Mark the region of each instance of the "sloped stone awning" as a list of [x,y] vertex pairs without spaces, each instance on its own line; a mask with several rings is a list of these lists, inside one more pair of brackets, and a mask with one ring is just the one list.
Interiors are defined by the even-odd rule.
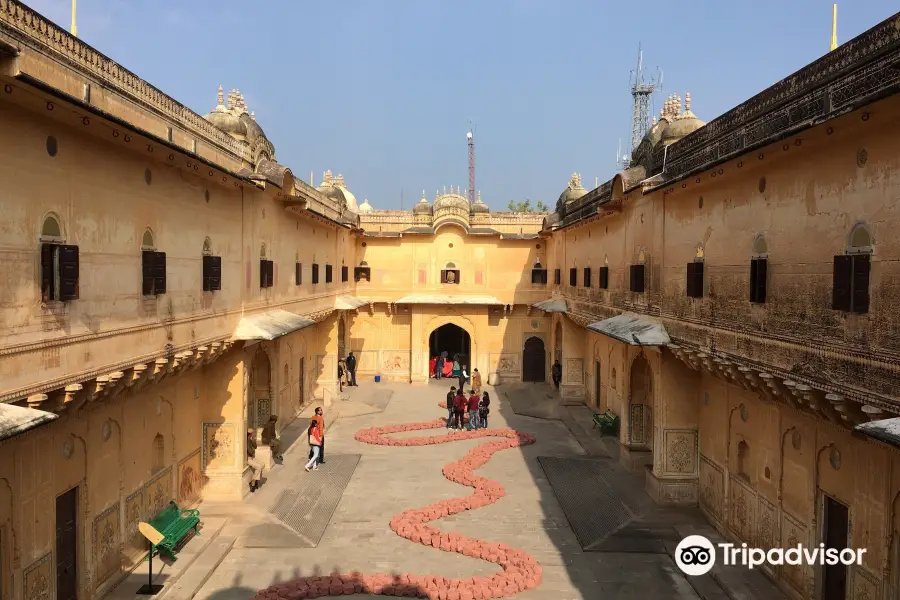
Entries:
[[58,415],[53,413],[6,403],[0,403],[0,441],[8,439],[45,424],[57,419]]
[[454,295],[432,294],[413,294],[404,297],[396,301],[395,304],[445,304],[482,305],[502,305],[504,304],[495,297],[484,295]]
[[890,418],[867,422],[856,426],[853,431],[891,445],[895,447],[900,447],[900,417]]
[[253,341],[272,340],[287,334],[304,328],[314,324],[314,321],[297,314],[282,310],[275,310],[246,316],[241,319],[232,336],[232,341]]
[[634,314],[626,313],[587,325],[587,329],[610,337],[624,343],[635,346],[664,346],[670,344],[670,339],[664,326],[660,323]]
[[370,300],[349,296],[340,296],[335,299],[335,310],[354,310],[362,306],[370,303]]
[[532,307],[548,313],[566,313],[568,309],[565,299],[549,299],[533,304]]

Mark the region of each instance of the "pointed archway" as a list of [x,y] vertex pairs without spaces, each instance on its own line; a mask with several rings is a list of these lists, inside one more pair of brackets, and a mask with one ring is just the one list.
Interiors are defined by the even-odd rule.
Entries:
[[449,363],[457,362],[460,366],[465,365],[471,370],[471,338],[468,332],[460,326],[453,323],[446,323],[433,330],[429,337],[429,358],[444,355]]
[[524,344],[522,366],[523,364],[523,382],[546,382],[546,352],[544,341],[535,335],[527,339]]

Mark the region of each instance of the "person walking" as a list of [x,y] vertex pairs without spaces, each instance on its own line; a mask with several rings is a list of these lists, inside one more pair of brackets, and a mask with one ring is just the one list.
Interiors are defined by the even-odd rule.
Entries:
[[482,380],[481,375],[477,368],[474,368],[471,377],[471,384],[473,389],[476,394],[481,394]]
[[322,407],[316,407],[314,411],[314,415],[311,420],[312,422],[316,423],[320,433],[321,440],[319,456],[317,463],[320,464],[324,464],[325,460],[324,461],[325,427]]
[[559,388],[562,375],[562,367],[557,359],[552,366],[551,371],[553,383],[555,387]]
[[481,421],[481,428],[488,428],[488,420],[490,401],[489,393],[485,391],[482,397],[479,409],[479,414]]
[[469,430],[478,429],[480,424],[479,407],[480,399],[477,393],[473,390],[471,390],[468,400],[468,411],[469,419],[468,428]]
[[247,435],[247,447],[248,465],[253,471],[249,485],[251,493],[254,493],[259,487],[263,470],[263,466],[261,462],[255,458],[255,454],[257,447],[257,443],[255,438],[256,433],[254,428],[249,428]]
[[307,431],[308,439],[312,455],[308,462],[304,467],[307,472],[318,469],[318,465],[317,463],[321,449],[321,435],[316,423],[312,421]]
[[447,428],[455,428],[454,417],[454,398],[456,394],[456,387],[452,386],[447,394],[446,399],[446,404],[448,412],[447,424]]
[[271,415],[269,420],[262,430],[262,442],[269,446],[274,460],[283,461],[283,457],[281,453],[280,440],[276,424],[278,419],[277,415]]
[[347,369],[349,372],[349,386],[357,387],[356,374],[356,368],[357,366],[356,357],[354,356],[352,351],[350,351],[347,356],[345,362]]
[[459,388],[461,391],[469,380],[468,372],[467,374],[466,369],[466,365],[461,365],[458,375],[459,377],[458,381],[459,385]]
[[443,377],[443,371],[444,367],[445,359],[443,355],[439,355],[436,360],[435,367],[435,378],[439,380]]
[[454,412],[454,427],[458,429],[463,429],[463,416],[467,405],[467,401],[461,388],[457,390],[453,400]]

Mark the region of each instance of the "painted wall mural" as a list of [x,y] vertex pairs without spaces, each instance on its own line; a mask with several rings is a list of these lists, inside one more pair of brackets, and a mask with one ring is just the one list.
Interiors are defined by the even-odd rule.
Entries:
[[500,354],[495,354],[491,356],[491,360],[496,362],[496,372],[509,374],[520,372],[521,368],[519,356],[518,354],[510,353],[504,353]]
[[117,502],[95,517],[93,527],[94,581],[98,586],[110,577],[118,573],[121,567],[121,561],[118,546],[120,537],[119,522],[119,512],[120,506]]
[[564,375],[566,384],[575,385],[580,385],[584,383],[584,374],[583,359],[579,358],[569,358],[565,360],[565,370]]
[[146,521],[152,519],[162,511],[173,497],[171,488],[172,482],[172,470],[171,466],[164,469],[158,473],[147,483],[146,488],[145,506],[146,510]]
[[393,350],[383,350],[381,353],[381,370],[386,373],[407,372],[410,366],[409,355],[409,351]]
[[52,553],[48,553],[33,563],[24,570],[23,578],[24,600],[51,600],[55,597],[52,576],[53,572],[52,559]]
[[139,522],[143,520],[146,512],[145,507],[145,487],[142,486],[130,495],[126,497],[124,504],[125,517],[124,530],[124,536],[126,557],[132,566],[139,561],[147,546],[147,542],[140,533],[138,529]]
[[201,472],[201,448],[197,449],[181,460],[178,467],[178,493],[177,501],[180,507],[186,507],[195,503],[199,498],[202,485]]

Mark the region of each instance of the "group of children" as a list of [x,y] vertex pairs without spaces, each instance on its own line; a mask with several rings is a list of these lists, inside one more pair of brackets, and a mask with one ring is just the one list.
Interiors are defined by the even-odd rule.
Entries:
[[468,430],[488,427],[488,421],[490,398],[487,390],[480,395],[475,389],[470,390],[470,394],[467,399],[461,386],[458,390],[454,385],[447,394],[447,406],[448,412],[447,429],[460,429],[464,427]]

